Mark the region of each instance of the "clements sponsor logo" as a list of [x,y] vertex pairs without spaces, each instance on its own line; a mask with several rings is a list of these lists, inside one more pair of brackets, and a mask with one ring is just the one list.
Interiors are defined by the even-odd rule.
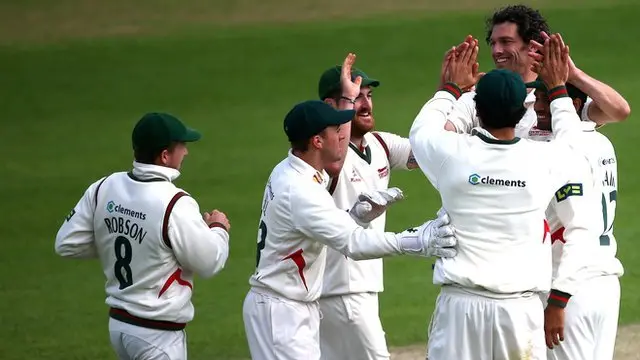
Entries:
[[137,211],[126,208],[119,204],[117,204],[113,201],[109,201],[107,204],[106,209],[109,213],[118,213],[138,219],[142,220],[146,220],[146,214],[142,212]]
[[515,187],[526,187],[526,181],[522,180],[515,180],[494,178],[489,176],[481,176],[478,174],[473,174],[469,176],[468,181],[471,185],[481,185],[479,184],[488,185],[500,186]]

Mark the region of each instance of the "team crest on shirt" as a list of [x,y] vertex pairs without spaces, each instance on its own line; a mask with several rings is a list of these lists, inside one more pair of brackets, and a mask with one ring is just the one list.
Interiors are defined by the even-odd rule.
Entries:
[[384,168],[377,169],[377,170],[379,177],[379,178],[383,178],[387,176],[388,176],[389,172],[389,167],[387,166],[382,167]]
[[351,183],[356,182],[361,182],[362,180],[362,178],[360,177],[355,169],[356,168],[352,168],[352,173],[349,179]]

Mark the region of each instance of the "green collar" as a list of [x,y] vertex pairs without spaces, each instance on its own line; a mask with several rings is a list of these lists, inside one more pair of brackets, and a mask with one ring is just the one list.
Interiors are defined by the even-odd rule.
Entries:
[[156,182],[169,181],[167,180],[159,177],[155,177],[147,179],[143,179],[136,177],[131,171],[127,173],[128,177],[135,181],[140,182]]
[[489,137],[479,132],[476,132],[475,135],[485,142],[491,144],[508,145],[512,145],[517,143],[520,139],[519,137],[514,137],[513,139],[509,140],[501,140]]
[[364,150],[364,153],[357,148],[353,143],[349,143],[349,146],[355,153],[369,164],[371,164],[371,152],[369,146],[367,145]]

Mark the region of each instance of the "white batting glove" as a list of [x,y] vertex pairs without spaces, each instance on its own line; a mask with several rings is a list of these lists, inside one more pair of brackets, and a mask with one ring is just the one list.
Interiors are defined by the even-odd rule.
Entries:
[[418,227],[408,229],[398,235],[401,249],[404,253],[413,254],[428,257],[434,256],[444,258],[449,258],[457,256],[457,240],[455,236],[454,228],[450,224],[450,220],[448,215],[442,207],[438,212],[436,219],[429,221]]
[[384,213],[391,204],[403,200],[404,198],[403,192],[397,187],[387,189],[361,193],[356,202],[350,210],[349,213],[354,220],[362,227],[367,227],[370,222]]

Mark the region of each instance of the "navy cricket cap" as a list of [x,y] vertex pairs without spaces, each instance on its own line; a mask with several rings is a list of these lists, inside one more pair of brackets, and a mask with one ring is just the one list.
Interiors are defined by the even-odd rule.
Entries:
[[297,104],[286,114],[284,121],[284,130],[290,142],[298,141],[308,139],[320,133],[327,127],[341,125],[352,120],[355,114],[355,110],[337,110],[330,105],[320,100],[309,100]]
[[163,150],[167,148],[174,142],[193,142],[201,139],[201,134],[197,131],[187,127],[177,118],[170,114],[164,113],[147,113],[138,121],[133,130],[132,135],[132,142],[134,150],[145,152],[153,152]]

